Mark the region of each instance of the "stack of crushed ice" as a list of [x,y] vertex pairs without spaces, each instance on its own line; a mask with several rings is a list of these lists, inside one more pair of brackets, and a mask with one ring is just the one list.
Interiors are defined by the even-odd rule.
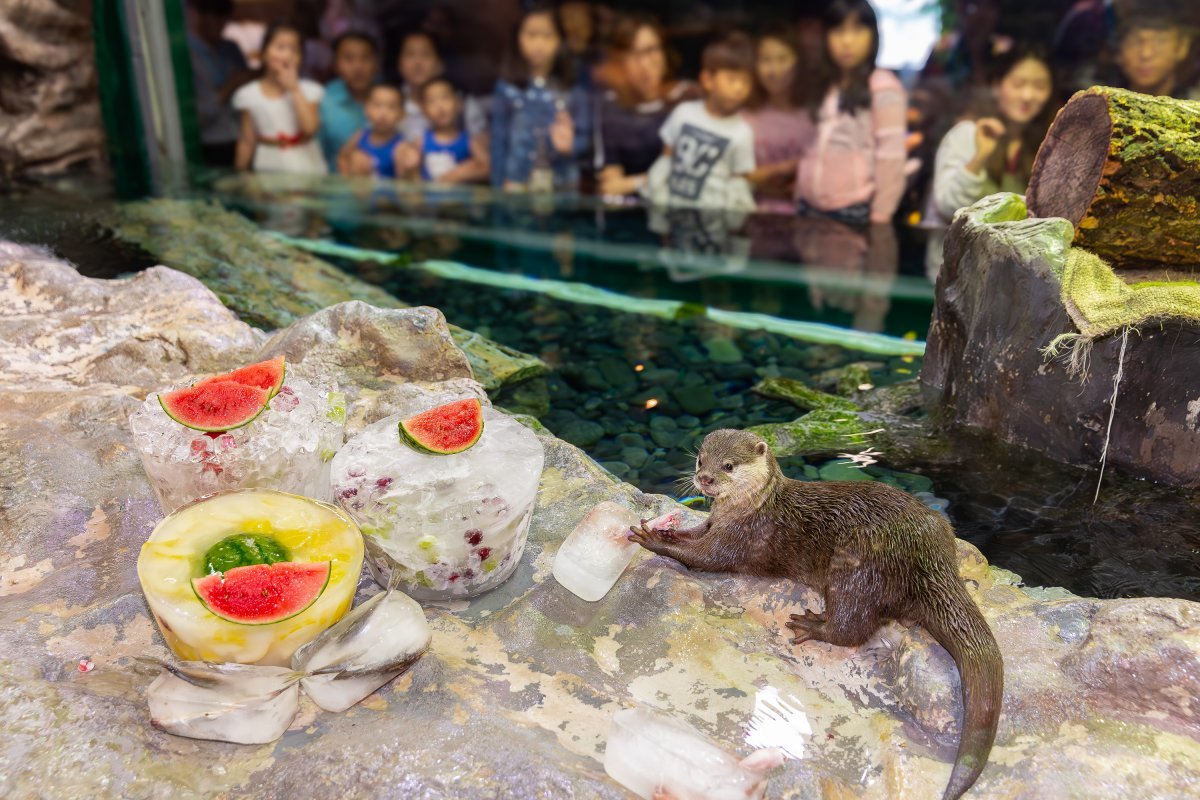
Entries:
[[237,488],[270,488],[327,501],[331,499],[329,481],[330,460],[342,443],[345,417],[345,399],[341,393],[324,391],[299,378],[290,377],[266,410],[249,425],[212,436],[186,427],[168,417],[154,393],[129,418],[135,445],[164,513],[168,513],[189,501],[218,491]]
[[400,441],[399,422],[408,414],[394,414],[371,425],[345,444],[334,458],[331,477],[334,497],[356,521],[365,536],[369,567],[381,583],[389,582],[391,570],[399,570],[404,591],[421,601],[471,597],[499,585],[514,571],[523,551],[544,461],[542,445],[532,431],[502,413],[483,408],[484,429],[480,440],[466,451],[448,456],[422,453]]

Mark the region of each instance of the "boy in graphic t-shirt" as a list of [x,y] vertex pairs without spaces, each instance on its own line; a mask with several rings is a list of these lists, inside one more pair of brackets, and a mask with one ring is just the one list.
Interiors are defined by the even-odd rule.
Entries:
[[680,103],[659,130],[664,146],[663,154],[651,170],[648,181],[650,199],[655,205],[692,206],[752,211],[754,202],[746,176],[755,169],[753,131],[740,113],[752,90],[754,57],[753,42],[743,34],[735,33],[706,47],[703,53],[700,83],[705,95],[703,100]]
[[463,124],[463,97],[450,81],[443,77],[435,77],[418,90],[422,113],[426,121],[426,128],[418,144],[420,152],[419,166],[416,177],[427,183],[454,184],[485,182],[490,175],[489,156],[485,144],[477,137],[472,137]]

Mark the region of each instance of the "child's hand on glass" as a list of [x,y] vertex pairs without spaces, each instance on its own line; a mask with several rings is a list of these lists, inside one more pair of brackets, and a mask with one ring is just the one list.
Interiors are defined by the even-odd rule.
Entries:
[[568,112],[560,109],[556,114],[554,121],[550,127],[550,139],[554,150],[563,155],[568,155],[572,152],[574,143],[574,124]]

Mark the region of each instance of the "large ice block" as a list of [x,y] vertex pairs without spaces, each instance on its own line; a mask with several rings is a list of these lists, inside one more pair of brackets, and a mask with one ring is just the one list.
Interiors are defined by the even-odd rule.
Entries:
[[613,501],[603,501],[592,508],[560,546],[554,562],[553,575],[561,585],[582,599],[591,602],[599,601],[609,592],[640,548],[628,540],[630,528],[639,523],[638,515]]
[[773,751],[757,752],[742,760],[726,752],[686,722],[646,708],[622,709],[614,715],[605,753],[604,767],[607,774],[627,789],[645,800],[665,796],[677,800],[753,800],[763,797],[767,781],[763,773],[781,762],[779,754]]
[[477,444],[460,453],[442,456],[419,451],[401,441],[399,426],[402,414],[392,415],[369,426],[342,447],[332,464],[332,481],[335,497],[360,526],[366,540],[369,566],[382,583],[388,584],[392,570],[399,570],[402,590],[419,601],[470,597],[496,587],[513,574],[524,548],[544,460],[541,443],[532,431],[504,414],[483,408],[484,430]]
[[334,454],[342,444],[345,415],[344,397],[339,393],[322,390],[299,378],[289,376],[278,394],[270,400],[269,408],[247,426],[214,435],[190,429],[167,416],[154,393],[129,417],[135,445],[164,514],[188,502],[219,491],[250,487],[269,488],[327,501],[331,500],[328,469]]

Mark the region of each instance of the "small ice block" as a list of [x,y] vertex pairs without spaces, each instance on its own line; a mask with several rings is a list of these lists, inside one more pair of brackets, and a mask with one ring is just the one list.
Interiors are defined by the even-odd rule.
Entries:
[[611,589],[640,547],[628,540],[629,529],[641,521],[635,513],[612,501],[604,501],[593,507],[561,545],[554,562],[553,575],[560,584],[583,600],[594,602],[603,598]]
[[742,761],[719,747],[689,724],[662,713],[642,708],[620,710],[614,715],[605,753],[604,767],[607,774],[631,792],[646,800],[663,795],[680,800],[757,800],[764,796],[767,781],[763,772],[781,763],[775,752],[765,753],[761,759],[754,755]]
[[279,738],[291,724],[298,710],[300,674],[286,668],[229,663],[183,662],[177,665],[160,662],[163,671],[147,689],[146,694],[153,727],[184,737],[244,744],[265,744]]

